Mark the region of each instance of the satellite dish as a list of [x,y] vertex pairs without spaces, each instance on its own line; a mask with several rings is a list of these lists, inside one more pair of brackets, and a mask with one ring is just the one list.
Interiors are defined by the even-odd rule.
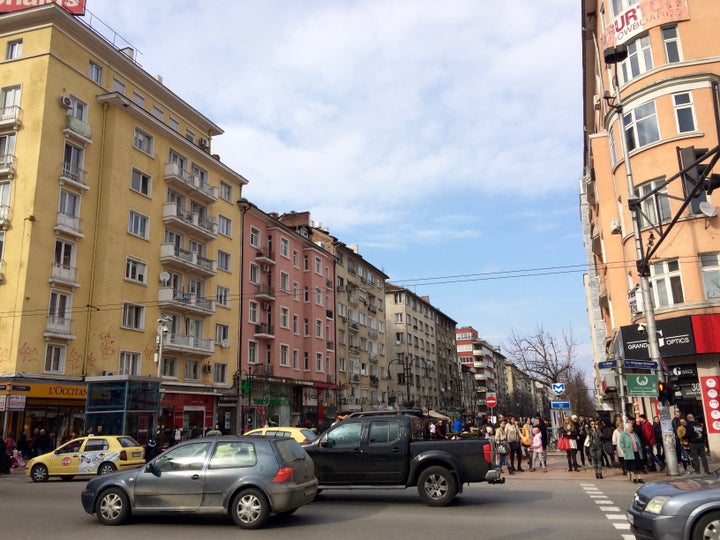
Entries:
[[707,217],[710,218],[717,216],[717,209],[710,203],[706,201],[702,201],[704,202],[700,202],[699,207],[700,212]]
[[161,283],[165,286],[169,282],[170,278],[171,277],[169,273],[165,271],[164,271],[160,273],[159,278]]

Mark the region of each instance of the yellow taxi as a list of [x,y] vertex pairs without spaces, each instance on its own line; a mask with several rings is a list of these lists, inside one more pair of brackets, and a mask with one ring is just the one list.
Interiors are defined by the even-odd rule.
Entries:
[[54,450],[31,459],[25,464],[25,475],[29,477],[35,482],[44,482],[53,476],[58,476],[64,480],[68,480],[77,475],[103,475],[118,470],[130,469],[139,467],[145,463],[143,447],[131,437],[123,435],[119,436],[103,435],[82,437],[71,440]]
[[317,435],[310,430],[310,429],[298,427],[282,427],[275,426],[271,427],[267,427],[259,428],[246,432],[245,435],[260,435],[270,437],[289,437],[294,438],[297,442],[301,444],[310,442],[317,438]]

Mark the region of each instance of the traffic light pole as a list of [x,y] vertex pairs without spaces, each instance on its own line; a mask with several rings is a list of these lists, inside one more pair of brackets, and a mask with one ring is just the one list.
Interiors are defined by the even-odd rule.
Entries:
[[[665,374],[659,350],[659,345],[653,300],[650,289],[649,276],[649,270],[642,243],[640,215],[640,207],[635,190],[628,146],[625,137],[621,137],[622,141],[622,149],[628,193],[628,206],[631,213],[638,275],[646,326],[649,360],[656,363],[659,380],[665,382]],[[605,65],[613,65],[612,81],[615,94],[615,100],[613,104],[608,103],[617,113],[621,132],[624,132],[623,125],[623,107],[617,72],[617,64],[627,58],[627,48],[623,45],[619,45],[604,50]],[[678,475],[675,436],[671,428],[669,408],[659,401],[658,407],[663,428],[663,442],[668,475]],[[621,378],[620,385],[625,384]]]

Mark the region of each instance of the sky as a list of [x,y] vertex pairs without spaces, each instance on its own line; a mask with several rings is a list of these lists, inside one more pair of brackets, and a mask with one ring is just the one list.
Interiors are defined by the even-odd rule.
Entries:
[[357,244],[364,259],[387,274],[390,281],[423,296],[460,326],[472,325],[487,342],[502,347],[512,331],[528,336],[541,327],[555,337],[572,328],[582,366],[591,363],[588,322],[582,280],[586,269],[579,209],[579,180],[582,175],[581,60],[580,2],[564,0],[452,0],[445,2],[414,0],[150,0],[87,0],[88,17],[108,26],[136,49],[138,62],[152,75],[161,75],[164,85],[225,130],[213,140],[212,152],[249,181],[242,195],[267,212],[311,211],[312,218],[345,244]]

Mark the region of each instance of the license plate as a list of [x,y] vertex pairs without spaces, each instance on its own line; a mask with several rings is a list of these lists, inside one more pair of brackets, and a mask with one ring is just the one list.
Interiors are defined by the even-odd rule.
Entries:
[[626,514],[627,521],[632,525],[634,524],[634,516],[628,512]]
[[142,457],[142,452],[133,452],[132,455],[132,457],[137,458]]

